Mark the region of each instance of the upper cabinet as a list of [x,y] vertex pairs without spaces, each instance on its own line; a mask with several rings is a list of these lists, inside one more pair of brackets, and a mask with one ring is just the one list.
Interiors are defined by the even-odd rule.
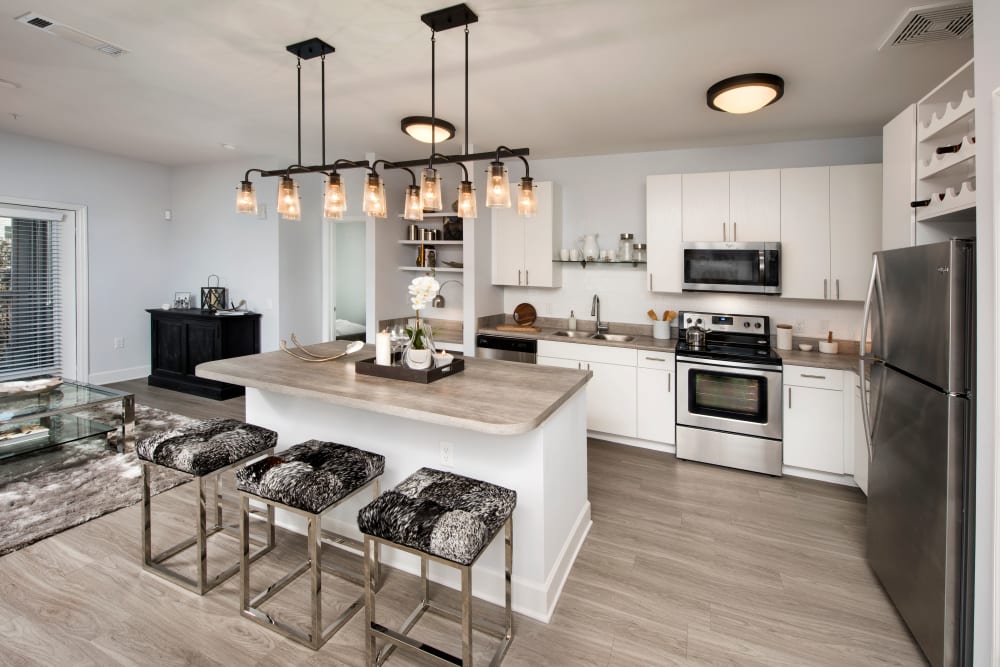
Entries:
[[[528,218],[518,216],[516,207],[492,209],[492,281],[493,285],[544,287],[561,287],[561,265],[553,262],[554,257],[561,240],[561,224],[556,211],[555,188],[553,182],[536,182],[537,211],[535,216]],[[516,186],[512,183],[511,190],[516,192]]]
[[781,170],[781,189],[782,297],[790,298],[864,301],[873,253],[880,249],[881,231],[881,164],[863,164]]
[[698,173],[682,175],[682,237],[684,242],[725,242],[780,241],[780,170],[755,170],[750,171]]
[[678,174],[646,176],[646,195],[647,283],[649,291],[670,292],[676,293],[681,292],[683,279],[681,262],[682,226],[682,176]]

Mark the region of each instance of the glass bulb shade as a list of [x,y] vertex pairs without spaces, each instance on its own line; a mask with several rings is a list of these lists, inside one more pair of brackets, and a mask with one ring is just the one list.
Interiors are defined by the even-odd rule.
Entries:
[[385,191],[382,178],[376,174],[370,174],[367,178],[364,197],[363,212],[374,217],[387,218]]
[[477,207],[476,196],[473,184],[469,181],[461,181],[458,190],[458,213],[459,217],[473,219],[477,217]]
[[511,204],[508,177],[508,171],[502,162],[492,162],[488,171],[488,179],[486,201],[486,207],[499,207],[510,208]]
[[537,211],[537,200],[534,192],[533,179],[529,177],[522,177],[518,191],[518,214],[523,217],[533,217]]
[[427,168],[422,171],[421,178],[421,188],[420,188],[423,210],[435,212],[443,210],[441,190],[441,177],[435,168]]
[[288,177],[282,177],[279,183],[277,201],[277,211],[280,217],[287,220],[301,220],[299,188],[292,178]]
[[252,183],[249,181],[241,181],[240,185],[237,189],[236,208],[236,213],[252,214],[256,214],[258,210],[256,196]]
[[403,218],[410,221],[423,221],[424,218],[420,190],[419,186],[413,185],[407,186],[404,205],[404,211]]
[[[402,119],[401,126],[402,131],[414,139],[424,143],[439,143],[452,138],[455,134],[456,129],[454,125],[440,118],[433,119],[426,116],[411,116]],[[432,141],[432,127],[436,129]]]
[[341,178],[339,174],[332,174],[328,177],[324,197],[324,217],[330,219],[343,219],[343,214],[346,210],[346,195],[343,188]]
[[757,73],[730,77],[711,86],[707,93],[708,106],[715,110],[738,114],[752,113],[780,99],[784,92],[784,82],[782,78],[774,74]]

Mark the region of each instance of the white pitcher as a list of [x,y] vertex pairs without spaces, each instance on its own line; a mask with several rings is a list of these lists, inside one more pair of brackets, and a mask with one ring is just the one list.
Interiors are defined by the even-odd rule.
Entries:
[[583,258],[588,261],[598,260],[599,256],[599,247],[596,240],[598,234],[588,234],[583,236]]

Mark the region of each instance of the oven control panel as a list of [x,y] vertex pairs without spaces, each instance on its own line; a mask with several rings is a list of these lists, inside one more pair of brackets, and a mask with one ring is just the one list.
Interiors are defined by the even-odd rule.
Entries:
[[761,335],[769,335],[769,327],[768,316],[755,316],[686,312],[681,312],[680,317],[680,326],[685,329],[696,325],[713,332],[746,333]]

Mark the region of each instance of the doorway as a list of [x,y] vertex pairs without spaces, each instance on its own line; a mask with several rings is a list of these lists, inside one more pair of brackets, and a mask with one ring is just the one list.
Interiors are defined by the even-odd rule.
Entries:
[[325,230],[327,241],[324,257],[324,273],[328,276],[324,298],[326,314],[324,321],[324,339],[366,341],[366,220],[359,219],[342,221],[328,225]]

